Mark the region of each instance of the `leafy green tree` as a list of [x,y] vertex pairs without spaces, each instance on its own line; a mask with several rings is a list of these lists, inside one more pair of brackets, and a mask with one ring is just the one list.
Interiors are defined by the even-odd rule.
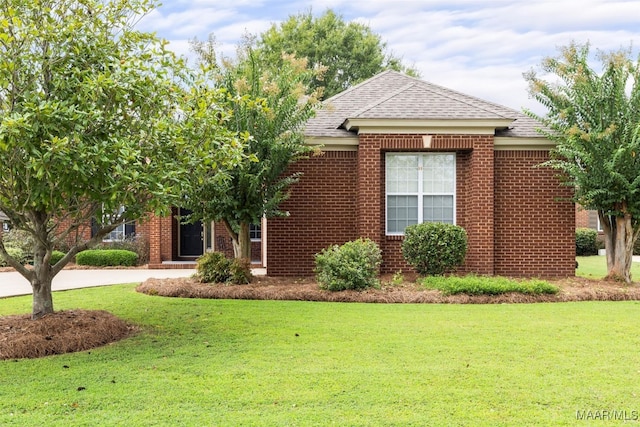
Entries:
[[306,60],[297,59],[292,56],[285,56],[277,68],[259,61],[248,41],[239,47],[237,60],[233,61],[215,56],[215,42],[211,39],[207,42],[194,42],[193,47],[198,56],[202,72],[208,83],[200,86],[203,91],[222,89],[225,96],[225,105],[231,116],[223,124],[244,142],[244,156],[239,164],[224,170],[211,170],[194,180],[194,186],[185,201],[192,213],[186,220],[220,221],[224,224],[232,239],[236,258],[250,259],[251,249],[249,230],[251,224],[259,224],[262,218],[286,215],[278,207],[288,196],[289,186],[298,180],[299,174],[287,170],[293,163],[309,154],[313,149],[304,143],[303,126],[313,114],[319,103],[317,92],[308,90],[308,81],[315,74],[306,67]]
[[561,49],[559,57],[546,58],[542,64],[543,71],[553,75],[559,80],[547,81],[540,78],[533,71],[525,75],[534,97],[549,110],[544,117],[528,112],[530,116],[539,120],[547,127],[540,131],[551,140],[557,143],[552,159],[546,164],[561,171],[566,183],[575,189],[574,200],[585,208],[597,210],[604,232],[607,257],[608,277],[631,282],[630,270],[634,243],[638,237],[640,225],[640,61],[631,59],[631,50],[600,52],[598,56],[602,68],[600,74],[590,66],[589,44],[579,45],[574,43]]
[[283,53],[293,54],[299,57],[308,59],[310,68],[324,69],[323,74],[314,78],[311,84],[312,88],[324,87],[324,98],[330,97],[387,69],[404,72],[417,77],[419,73],[414,69],[403,66],[401,60],[386,51],[386,43],[366,25],[355,22],[345,22],[343,17],[328,9],[320,17],[314,17],[311,10],[293,16],[278,25],[274,24],[259,37],[257,47],[266,62],[279,65]]
[[[155,6],[149,0],[5,0],[0,3],[0,175],[0,208],[9,218],[13,228],[26,232],[34,238],[33,266],[25,266],[8,254],[0,235],[0,256],[30,282],[33,289],[33,319],[53,312],[51,285],[53,277],[79,252],[92,246],[122,223],[140,218],[149,212],[166,213],[168,205],[177,201],[192,165],[183,163],[191,149],[187,144],[198,129],[198,120],[209,107],[205,104],[185,109],[179,108],[185,97],[183,89],[190,83],[183,64],[153,35],[136,31],[133,26],[138,18]],[[71,247],[61,260],[51,266],[52,252],[56,246],[70,243]],[[97,218],[97,227],[92,239],[86,242],[79,236],[92,218]],[[220,150],[213,161],[223,162],[228,151]],[[216,132],[216,127],[209,124],[209,132]]]

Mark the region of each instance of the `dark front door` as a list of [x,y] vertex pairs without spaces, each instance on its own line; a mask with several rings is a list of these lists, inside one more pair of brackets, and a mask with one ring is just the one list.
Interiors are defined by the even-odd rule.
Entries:
[[[203,254],[203,229],[201,221],[196,221],[198,222],[187,224],[180,224],[180,238],[179,257],[196,257]],[[180,215],[183,216],[189,215],[190,211],[186,209],[180,209]]]

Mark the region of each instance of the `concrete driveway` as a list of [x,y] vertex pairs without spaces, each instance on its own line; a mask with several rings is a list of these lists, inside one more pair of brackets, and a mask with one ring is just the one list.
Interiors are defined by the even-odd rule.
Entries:
[[[108,285],[141,282],[149,278],[165,278],[188,277],[195,273],[196,269],[125,269],[121,270],[115,269],[98,269],[94,270],[63,270],[53,279],[52,290],[54,291]],[[27,280],[17,272],[0,272],[0,298],[5,297],[23,295],[29,295],[33,292],[31,286]]]

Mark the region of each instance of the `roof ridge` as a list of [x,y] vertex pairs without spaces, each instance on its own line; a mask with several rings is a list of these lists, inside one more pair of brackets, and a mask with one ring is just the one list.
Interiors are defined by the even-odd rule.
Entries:
[[408,90],[417,85],[417,82],[411,82],[406,85],[401,87],[390,93],[386,96],[382,97],[358,110],[353,113],[353,117],[357,117],[361,114],[373,108],[378,105],[379,105],[396,96]]
[[[509,116],[505,116],[503,112],[492,111],[481,106],[474,105],[467,101],[467,98],[483,104],[487,104],[502,110],[506,110],[514,114],[518,114],[517,110],[489,101],[448,88],[434,83],[418,79],[416,79],[418,84],[426,85],[428,89],[432,90],[450,99],[458,101],[472,107],[481,109],[481,110],[495,114],[505,118],[514,119],[516,117]],[[453,97],[451,94],[454,94],[460,97]]]
[[[352,92],[360,87],[365,84],[368,84],[373,81],[377,80],[383,76],[392,72],[396,72],[393,70],[386,70],[384,71],[355,85],[350,87],[343,91],[334,95],[323,102],[328,102],[335,99],[338,99]],[[395,73],[402,74],[397,72]]]

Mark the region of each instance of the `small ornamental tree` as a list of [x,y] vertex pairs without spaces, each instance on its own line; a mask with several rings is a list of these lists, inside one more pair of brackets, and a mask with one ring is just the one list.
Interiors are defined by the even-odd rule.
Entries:
[[[244,141],[242,160],[229,168],[213,169],[194,176],[189,194],[182,205],[193,211],[186,221],[221,221],[232,238],[235,258],[251,259],[250,224],[260,224],[261,219],[287,215],[278,208],[289,195],[289,187],[298,180],[299,174],[289,170],[290,166],[298,160],[309,155],[314,149],[304,142],[303,128],[319,104],[317,93],[309,90],[307,85],[314,71],[307,69],[305,60],[299,60],[292,56],[285,56],[277,68],[259,61],[248,42],[240,47],[238,60],[234,62],[216,57],[214,39],[207,42],[194,42],[193,46],[201,64],[202,89],[224,94],[220,102],[231,115],[221,124]],[[209,122],[214,128],[220,124],[220,118],[212,115]]]
[[546,126],[539,131],[557,144],[547,165],[562,172],[561,177],[566,184],[574,188],[574,200],[585,208],[597,210],[604,233],[608,273],[608,277],[631,283],[630,271],[634,244],[640,233],[640,59],[632,60],[629,51],[623,50],[598,54],[603,68],[600,73],[590,66],[589,45],[572,44],[561,49],[560,56],[544,59],[542,70],[559,78],[551,81],[543,80],[533,71],[525,75],[533,97],[549,110],[544,116],[526,112]]
[[467,249],[467,235],[465,230],[461,227],[450,224],[431,222],[420,223],[406,227],[402,249],[403,255],[407,262],[414,267],[420,275],[439,275],[453,271],[464,262]]
[[[0,234],[0,256],[28,280],[33,288],[32,318],[39,318],[53,311],[51,280],[77,253],[96,244],[119,225],[142,217],[149,212],[163,213],[180,199],[183,185],[189,178],[187,173],[199,165],[187,163],[193,159],[189,123],[192,128],[207,105],[185,110],[180,107],[185,98],[184,88],[190,84],[184,64],[165,48],[165,43],[154,36],[134,30],[136,20],[155,6],[150,0],[5,0],[0,3],[0,160],[0,210],[9,218],[13,229],[25,231],[33,240],[33,266],[25,266],[7,250]],[[96,219],[95,233],[90,241],[83,241],[80,231]],[[220,145],[210,162],[225,164],[228,150]],[[51,266],[54,248],[69,245],[69,251]],[[209,126],[209,134],[214,135],[220,127]]]

